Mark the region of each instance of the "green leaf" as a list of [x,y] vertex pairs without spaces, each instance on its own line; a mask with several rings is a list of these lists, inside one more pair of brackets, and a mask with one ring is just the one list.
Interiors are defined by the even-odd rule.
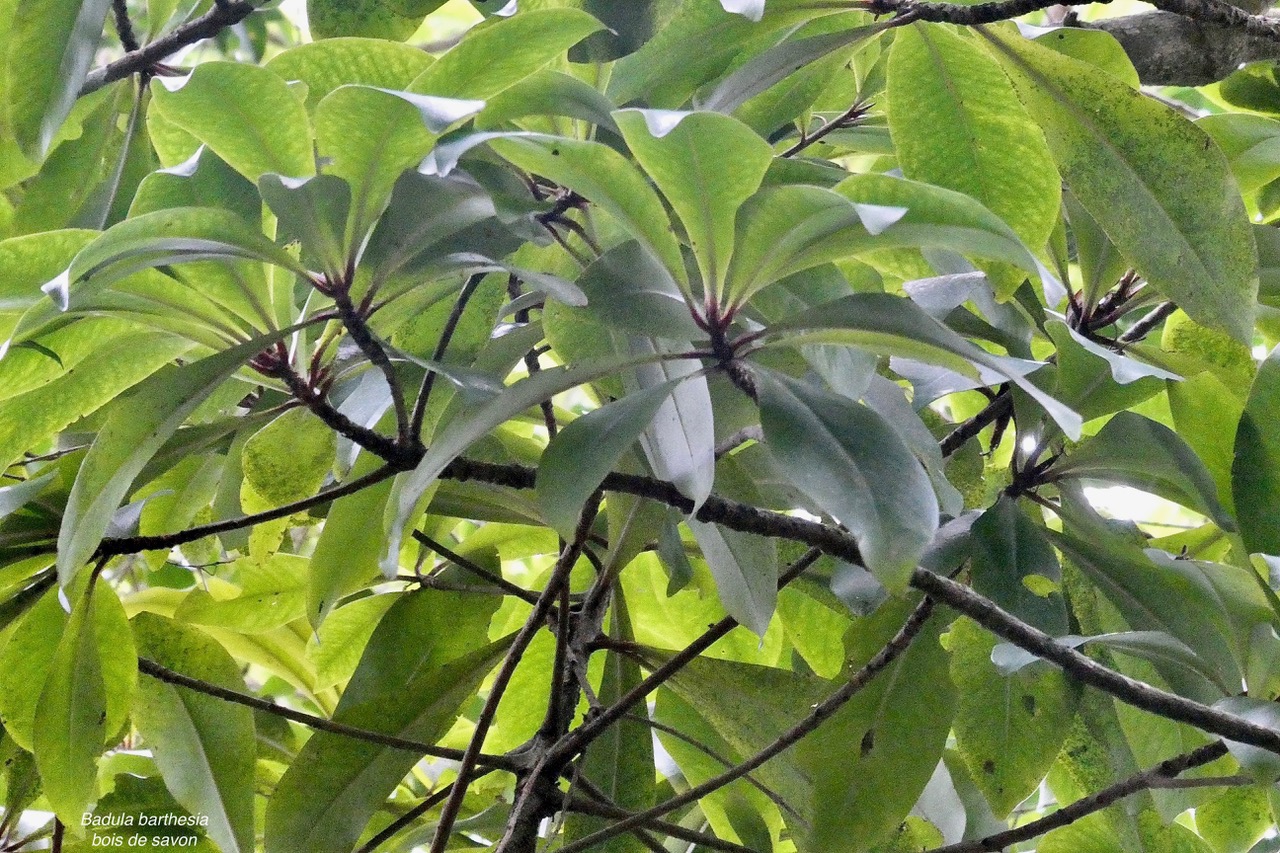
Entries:
[[562,429],[549,444],[538,465],[536,481],[536,492],[539,505],[548,523],[567,539],[572,537],[585,502],[649,425],[678,382],[677,378],[626,396],[574,420]]
[[362,259],[363,266],[371,271],[375,282],[380,282],[402,273],[422,275],[424,271],[447,269],[451,261],[449,256],[459,251],[478,250],[484,246],[488,229],[499,230],[494,205],[487,193],[473,181],[461,175],[445,177],[424,175],[412,171],[403,173],[396,182],[390,203],[369,240]]
[[955,190],[976,199],[1007,223],[1032,250],[1043,248],[1060,213],[1060,182],[1042,132],[1026,113],[1000,66],[980,44],[942,25],[917,23],[897,33],[889,56],[886,97],[898,108],[889,110],[889,123],[899,163],[906,177]]
[[1015,806],[1037,789],[1056,757],[1070,729],[1079,689],[1058,670],[1044,667],[1025,669],[1013,675],[1002,675],[990,661],[996,638],[968,619],[960,619],[950,631],[951,677],[957,688],[957,709],[954,724],[958,747],[979,789],[983,792],[997,817],[1006,816]]
[[563,72],[547,68],[537,72],[489,99],[482,115],[476,120],[479,128],[493,128],[515,119],[533,115],[566,116],[581,119],[599,127],[618,132],[612,113],[615,106],[597,90],[582,80]]
[[570,8],[534,9],[482,26],[447,52],[412,83],[411,91],[443,97],[488,99],[524,79],[563,54],[570,47],[603,27],[600,22],[582,10]]
[[743,205],[737,217],[736,249],[727,276],[727,295],[732,304],[740,304],[773,282],[838,258],[851,256],[875,244],[875,237],[865,226],[854,204],[839,194],[826,189],[810,186],[787,185],[762,189]]
[[109,0],[34,0],[16,3],[3,13],[13,16],[4,33],[3,75],[6,79],[4,109],[7,128],[27,155],[39,159],[43,157],[72,109],[96,52],[110,4]]
[[801,343],[837,343],[881,354],[895,355],[928,362],[971,376],[975,374],[975,365],[998,373],[1036,400],[1071,439],[1079,439],[1082,421],[1079,415],[1042,391],[1025,377],[1025,370],[1019,363],[990,354],[939,323],[908,299],[881,293],[860,293],[822,304],[769,327],[769,334],[783,333],[780,341],[790,345]]
[[1206,116],[1195,123],[1208,134],[1226,157],[1235,178],[1246,198],[1280,177],[1280,166],[1277,161],[1280,156],[1280,121],[1262,116],[1236,113]]
[[1092,65],[1110,74],[1135,89],[1140,87],[1139,76],[1124,48],[1111,33],[1100,30],[1078,28],[1060,27],[1034,38],[1036,42],[1048,48]]
[[153,105],[166,119],[194,136],[252,182],[266,173],[300,178],[315,175],[311,124],[303,104],[282,78],[267,69],[250,64],[218,61],[202,63],[187,77],[170,80],[160,76],[152,87]]
[[697,363],[688,359],[670,357],[691,350],[691,344],[634,336],[629,341],[630,351],[643,360],[636,368],[634,385],[625,377],[624,384],[632,394],[670,382],[679,382],[641,435],[641,446],[656,477],[671,483],[693,502],[695,512],[709,496],[715,476],[715,449],[714,412],[706,377]]
[[[369,520],[384,518],[393,483],[387,480],[335,501],[328,513],[311,559],[310,581],[307,594],[306,613],[311,626],[318,629],[325,617],[340,598],[353,592],[377,573],[384,546],[381,526]],[[369,474],[383,465],[382,459],[366,452],[360,455],[348,476],[354,478]]]
[[1132,412],[1119,412],[1095,435],[1053,466],[1054,478],[1083,478],[1123,484],[1155,494],[1188,507],[1213,519],[1222,529],[1230,532],[1236,529],[1235,522],[1218,500],[1216,486],[1211,475],[1199,458],[1175,432],[1156,422]]
[[209,394],[266,344],[259,339],[216,354],[181,368],[172,367],[152,376],[113,407],[80,468],[70,494],[58,538],[58,571],[60,583],[65,586],[98,546],[114,514],[132,486],[135,477],[158,450]]
[[489,144],[497,153],[518,167],[543,176],[559,184],[570,187],[618,221],[620,225],[661,261],[688,296],[687,275],[681,250],[672,232],[670,221],[661,200],[638,169],[618,152],[600,143],[537,135],[521,138],[492,139]]
[[855,535],[865,565],[890,591],[901,592],[938,526],[938,504],[927,475],[890,424],[867,407],[839,395],[783,375],[757,370],[756,376],[764,441],[791,482]]
[[[207,582],[208,590],[200,588],[191,591],[174,613],[174,618],[184,623],[222,627],[245,633],[265,632],[278,628],[304,615],[309,563],[308,559],[291,554],[275,553],[262,560],[244,559],[234,562],[239,584],[239,589],[228,589],[229,585],[221,582]],[[233,597],[227,597],[231,591],[239,592]]]
[[299,81],[306,86],[306,105],[312,112],[323,98],[342,86],[351,84],[402,91],[435,60],[430,54],[416,47],[374,38],[346,38],[328,38],[292,47],[272,57],[264,66],[286,81]]
[[986,31],[986,37],[1001,56],[1020,98],[1045,133],[1049,147],[1070,190],[1148,282],[1202,324],[1222,329],[1245,344],[1251,342],[1258,273],[1255,248],[1246,212],[1225,158],[1206,133],[1168,107],[1088,65],[1003,32]]
[[[427,154],[436,138],[451,125],[474,115],[485,105],[482,101],[438,98],[397,90],[357,85],[343,85],[321,100],[316,110],[315,120],[318,153],[332,161],[327,171],[346,180],[352,189],[351,219],[346,236],[351,245],[358,243],[375,223],[401,173],[415,165]],[[380,134],[366,133],[368,127],[380,127]]]
[[587,297],[587,311],[605,325],[640,335],[682,340],[697,338],[702,332],[694,322],[690,306],[669,272],[635,240],[629,240],[606,251],[583,272],[577,282]]
[[1207,841],[1216,853],[1246,853],[1274,825],[1266,788],[1259,786],[1228,788],[1195,808],[1195,827],[1200,836]]
[[400,488],[395,500],[394,516],[384,538],[383,573],[392,574],[397,566],[401,533],[425,494],[448,464],[473,444],[501,424],[558,393],[586,382],[591,382],[652,358],[635,358],[617,358],[586,364],[572,368],[557,367],[541,371],[506,388],[496,397],[473,410],[462,413],[443,427],[416,468],[399,478]]
[[[829,694],[833,686],[826,680],[781,669],[700,656],[679,671],[658,695],[655,719],[696,736],[679,718],[690,714],[723,743],[724,749],[716,751],[728,760],[742,761],[766,747],[783,733],[801,721],[814,706]],[[752,772],[808,821],[813,808],[811,782],[804,773],[793,751],[784,752]],[[678,758],[682,770],[698,783],[727,769],[724,765],[696,751],[677,739],[659,732],[662,743]],[[768,703],[755,702],[750,698],[758,693],[772,697]],[[682,700],[677,705],[667,691]]]
[[617,59],[639,49],[654,36],[658,21],[658,0],[640,0],[624,4],[606,0],[582,0],[582,8],[601,22],[608,30],[596,33],[571,51],[570,60],[574,62],[605,62]]
[[[191,343],[169,335],[158,335],[152,332],[136,332],[122,335],[102,335],[102,345],[92,350],[80,361],[42,385],[5,401],[0,410],[0,464],[9,465],[21,458],[23,453],[37,449],[76,419],[93,413],[189,350]],[[12,350],[0,364],[9,364],[20,356]],[[94,368],[107,362],[112,366],[109,371]]]
[[[866,248],[914,247],[950,249],[966,256],[1002,261],[1044,277],[1049,275],[1008,225],[979,202],[961,193],[928,184],[877,174],[859,174],[846,179],[833,187],[833,191],[854,202],[868,227],[878,239]],[[893,215],[889,223],[872,228],[869,214],[884,215],[872,207],[905,208],[905,212]]]
[[7,338],[23,313],[43,300],[38,287],[64,271],[77,252],[97,236],[94,232],[83,230],[60,230],[28,235],[0,241],[0,263],[8,273],[0,282],[0,329]]
[[[816,853],[865,850],[892,834],[915,804],[941,758],[955,710],[956,694],[948,673],[948,656],[938,641],[942,621],[934,617],[904,653],[809,738],[796,747],[799,768],[813,780],[813,826],[798,847]],[[905,599],[886,603],[872,616],[856,620],[845,636],[849,674],[866,663],[898,630],[915,602]]]
[[1234,444],[1244,405],[1237,394],[1211,373],[1206,371],[1181,382],[1168,384],[1168,398],[1174,427],[1177,433],[1191,448],[1214,479],[1219,499],[1231,514],[1235,515],[1232,473],[1235,453]]
[[[733,114],[746,102],[808,66],[854,45],[880,32],[882,27],[873,25],[852,27],[846,25],[835,31],[812,35],[801,34],[784,40],[750,60],[720,81],[706,97],[697,99],[697,109]],[[852,16],[861,22],[862,15]]]
[[351,207],[351,188],[342,178],[332,175],[322,175],[310,178],[298,179],[265,173],[258,181],[259,189],[263,199],[277,217],[282,241],[298,240],[304,249],[304,261],[314,259],[315,265],[336,278],[345,269],[347,258],[345,227]]
[[317,40],[343,36],[359,36],[375,39],[402,41],[412,36],[427,15],[444,4],[446,0],[307,0],[307,21],[312,38]]
[[1276,348],[1260,365],[1236,432],[1234,458],[1231,471],[1232,492],[1238,521],[1245,545],[1250,552],[1280,554],[1280,436],[1274,426],[1280,422],[1280,348]]
[[802,23],[820,13],[803,0],[773,0],[765,5],[763,18],[758,22],[726,11],[717,0],[691,0],[680,4],[649,41],[637,51],[619,61],[609,81],[608,96],[617,103],[626,104],[640,100],[654,107],[675,108],[681,107],[699,87],[722,74],[755,38],[769,35],[780,27]]
[[[274,264],[301,274],[307,272],[293,257],[229,211],[213,208],[177,208],[133,217],[113,226],[78,252],[68,269],[42,287],[60,311],[74,310],[108,286],[140,270],[176,263],[214,259],[249,259]],[[56,314],[49,309],[25,316],[17,331],[30,334]]]
[[[652,731],[645,722],[623,719],[607,729],[602,736],[592,741],[582,757],[582,774],[616,805],[634,811],[644,810],[654,805],[655,793],[654,751]],[[610,650],[606,654],[603,673],[597,695],[607,707],[641,682],[642,675],[638,661]],[[570,841],[607,826],[607,821],[570,814],[566,819],[565,840]],[[619,595],[615,601],[614,622],[610,634],[614,639],[624,642],[634,642],[624,598]],[[645,849],[633,838],[623,836],[611,840],[597,848],[603,853],[636,853]]]
[[684,226],[701,273],[704,290],[721,300],[724,293],[724,280],[734,248],[734,222],[739,206],[758,189],[773,157],[773,149],[750,128],[729,116],[708,112],[689,113],[647,110],[622,110],[614,116],[633,155],[669,201]]
[[3,718],[6,733],[22,748],[30,751],[33,747],[36,712],[40,697],[40,688],[46,683],[52,664],[51,650],[57,647],[67,623],[67,614],[63,609],[57,589],[50,589],[23,616],[8,636],[0,653],[0,713]]
[[772,540],[690,519],[688,524],[714,578],[719,597],[727,613],[744,626],[763,638],[776,608],[777,596],[777,560],[776,543]]
[[33,750],[47,800],[65,824],[82,828],[81,817],[96,798],[96,764],[109,736],[118,733],[129,713],[137,680],[137,659],[131,632],[119,599],[107,583],[101,581],[80,597],[52,654],[48,677],[39,693],[34,719]]
[[1100,298],[1115,285],[1128,268],[1128,263],[1099,224],[1069,191],[1063,194],[1065,212],[1076,244],[1077,260],[1084,286],[1082,291],[1086,305],[1096,306]]
[[[380,621],[333,716],[334,721],[400,737],[434,743],[447,732],[510,642],[487,643],[488,624],[500,600],[472,593],[423,590],[403,595]],[[266,812],[266,848],[272,851],[350,851],[377,808],[418,761],[420,755],[324,732],[314,734],[277,785]]]
[[[1191,561],[1166,559],[1158,568],[1153,560],[1160,552],[1143,553],[1130,543],[1097,526],[1083,526],[1073,513],[1064,533],[1049,533],[1055,544],[1078,566],[1110,601],[1132,629],[1163,631],[1184,642],[1206,662],[1207,669],[1218,674],[1219,690],[1239,683],[1242,672],[1236,656],[1244,638],[1237,636],[1231,614],[1253,604],[1241,600],[1244,596],[1261,595],[1253,582],[1246,579],[1245,570],[1215,565],[1207,572]],[[1179,688],[1178,673],[1160,666],[1161,674]]]
[[333,469],[336,453],[336,434],[307,409],[295,408],[282,414],[251,436],[243,446],[241,460],[244,479],[242,486],[242,503],[248,512],[258,512],[292,503],[315,494]]
[[972,527],[972,585],[975,590],[1022,620],[1053,636],[1060,636],[1068,631],[1067,611],[1061,592],[1056,590],[1047,595],[1038,595],[1029,584],[1035,580],[1049,584],[1058,584],[1061,580],[1061,570],[1057,557],[1039,525],[1019,509],[1016,499],[1002,496]]
[[[151,751],[169,789],[178,803],[190,812],[208,818],[207,834],[224,851],[252,851],[254,847],[254,785],[255,731],[252,710],[150,677],[141,678],[133,720]],[[248,692],[238,664],[216,641],[197,630],[158,615],[143,612],[132,623],[139,654],[181,674],[240,693]]]
[[[365,647],[383,616],[399,597],[394,593],[382,593],[357,599],[334,610],[317,630],[308,644],[307,651],[308,659],[314,664],[318,687],[326,687],[346,682],[355,671]],[[372,563],[376,573],[376,552]]]
[[1054,397],[1077,411],[1087,420],[1131,408],[1167,388],[1177,388],[1181,377],[1167,370],[1144,363],[1128,355],[1115,352],[1078,333],[1057,319],[1044,323],[1044,330],[1057,347],[1057,371],[1055,375]]

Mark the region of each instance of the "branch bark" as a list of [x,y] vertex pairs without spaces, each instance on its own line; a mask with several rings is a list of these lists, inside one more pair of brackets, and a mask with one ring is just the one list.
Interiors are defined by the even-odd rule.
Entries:
[[110,83],[151,69],[162,60],[185,47],[216,35],[224,29],[241,22],[256,10],[256,5],[245,0],[234,0],[214,4],[207,13],[179,27],[166,36],[127,54],[120,59],[90,72],[80,90],[79,95],[83,96],[91,93]]
[[1015,844],[1032,839],[1058,828],[1066,826],[1140,791],[1152,789],[1190,769],[1210,763],[1227,754],[1226,745],[1220,740],[1167,760],[1146,771],[1134,775],[1092,795],[1084,797],[1045,817],[1004,832],[997,833],[984,838],[961,842],[933,849],[927,853],[998,853]]
[[1119,41],[1133,63],[1142,83],[1148,85],[1199,86],[1222,80],[1244,63],[1280,59],[1280,39],[1274,35],[1252,34],[1241,29],[1189,18],[1171,11],[1156,12],[1107,19],[1083,26],[1108,32]]

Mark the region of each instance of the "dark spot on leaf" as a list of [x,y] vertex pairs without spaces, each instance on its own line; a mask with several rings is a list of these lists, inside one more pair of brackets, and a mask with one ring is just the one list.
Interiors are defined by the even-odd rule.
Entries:
[[1022,704],[1027,713],[1034,716],[1036,712],[1037,706],[1034,696],[1025,693],[1022,697]]
[[874,747],[874,729],[869,729],[862,737],[860,745],[860,756],[865,757],[870,754]]
[[560,152],[558,148],[556,149],[552,149],[551,153],[553,157],[554,156],[560,156]]
[[995,770],[995,765],[993,760],[988,759],[983,762],[983,771],[988,774],[994,774]]

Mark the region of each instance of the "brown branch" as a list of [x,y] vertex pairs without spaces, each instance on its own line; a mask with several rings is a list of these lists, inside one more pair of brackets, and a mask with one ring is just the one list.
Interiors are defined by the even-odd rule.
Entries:
[[126,0],[112,0],[113,22],[122,46],[126,52],[133,52],[141,48],[129,17]]
[[701,798],[740,778],[789,748],[815,730],[862,690],[874,677],[886,668],[909,647],[933,612],[933,600],[926,595],[891,639],[837,691],[817,705],[808,716],[752,757],[719,775],[653,807],[561,847],[559,853],[575,853],[589,848],[633,827],[641,825],[649,818],[658,817]]
[[[448,797],[456,781],[431,795],[402,815],[394,820],[386,827],[353,853],[372,853],[380,846],[442,801]],[[495,768],[489,768],[475,775],[476,780],[490,772]]]
[[[624,694],[612,705],[588,717],[580,727],[571,732],[553,747],[548,756],[548,762],[565,761],[577,754],[611,725],[629,712],[632,707],[643,700],[647,695],[670,679],[673,675],[737,626],[738,622],[727,615]],[[816,562],[821,555],[820,549],[812,548],[779,577],[779,587],[783,586],[798,577]]]
[[[467,305],[469,301],[484,278],[484,274],[473,274],[466,281],[454,304],[443,328],[432,357],[436,363],[442,361]],[[436,371],[428,369],[423,379],[410,420],[409,435],[416,441],[420,441],[426,410],[434,386]]]
[[1224,79],[1242,65],[1253,62],[1280,59],[1280,42],[1272,35],[1254,35],[1235,28],[1190,19],[1170,11],[1157,11],[1080,24],[1078,26],[1103,30],[1117,39],[1133,63],[1143,84],[1161,86],[1201,86]]
[[90,94],[110,83],[154,68],[161,60],[186,47],[202,40],[213,37],[223,30],[241,22],[255,11],[255,5],[245,0],[232,0],[232,2],[217,3],[205,14],[177,28],[169,34],[137,50],[131,51],[122,58],[90,72],[79,92],[79,96]]
[[[697,831],[653,817],[641,821],[632,827],[630,831],[641,827],[664,833],[671,837],[705,848],[733,853],[759,853],[750,848],[720,838],[711,834]],[[560,805],[563,810],[612,820],[622,821],[636,819],[640,815],[605,801],[584,799],[565,796]]]
[[1033,839],[1052,830],[1069,825],[1118,801],[1140,791],[1161,787],[1160,783],[1170,780],[1189,769],[1210,763],[1227,754],[1227,746],[1220,740],[1167,760],[1145,771],[1132,776],[1090,796],[1084,797],[1047,816],[1012,829],[982,838],[934,848],[927,853],[997,853],[1012,845]]
[[311,497],[267,511],[197,526],[169,534],[144,535],[103,539],[94,556],[118,556],[150,550],[165,549],[195,541],[206,536],[237,530],[288,516],[357,492],[395,475],[399,470],[391,466],[385,466],[361,477],[320,492]]
[[[629,712],[623,718],[646,726],[675,738],[708,756],[726,768],[732,767],[734,762],[695,738],[671,726],[648,717]],[[780,810],[797,819],[803,819],[796,810],[792,807],[777,793],[762,783],[751,774],[744,774],[743,780],[759,791],[773,802]]]
[[338,288],[334,294],[334,301],[339,317],[347,329],[352,339],[369,360],[383,375],[388,385],[397,420],[398,448],[413,445],[417,440],[411,430],[411,423],[400,378],[385,349],[375,336],[362,315],[357,311],[345,289]]
[[[973,618],[989,630],[1033,654],[1058,665],[1075,678],[1096,687],[1133,706],[1173,720],[1187,723],[1214,734],[1280,754],[1280,733],[1121,675],[1066,647],[966,587],[919,568],[912,576],[911,585]],[[863,560],[853,535],[835,527],[711,496],[695,514],[699,520],[723,525],[735,530],[804,543],[847,561],[859,563]],[[460,457],[445,467],[441,477],[457,480],[475,479],[496,485],[525,489],[534,487],[535,470],[526,466],[481,462]],[[613,473],[606,477],[602,488],[654,499],[690,514],[693,503],[667,482],[635,475]],[[245,526],[243,518],[163,537],[140,537],[105,541],[98,553],[123,554],[184,542],[212,532]],[[575,734],[588,729],[590,722],[566,737],[565,743],[572,745]],[[305,503],[310,507],[336,495],[332,494]]]
[[1102,690],[1125,703],[1168,719],[1186,723],[1224,738],[1258,747],[1280,755],[1280,732],[1251,722],[1243,718],[1161,690],[1117,672],[1072,649],[1058,643],[1049,635],[1015,617],[964,585],[923,569],[917,569],[912,576],[911,585],[968,616],[996,635],[1039,657],[1058,666],[1075,679]]
[[509,581],[501,575],[488,570],[459,554],[420,531],[415,529],[411,534],[415,540],[435,553],[474,575],[489,582],[499,589],[532,605],[536,605],[538,598],[536,594]]
[[411,469],[421,457],[424,451],[404,446],[374,430],[353,422],[329,403],[322,392],[314,388],[303,376],[285,363],[266,373],[281,379],[293,395],[324,423],[336,432],[388,462],[405,470]]
[[978,413],[959,425],[939,442],[943,458],[949,456],[987,427],[1001,418],[1012,413],[1013,409],[1012,395],[1007,388],[997,394],[995,398]]
[[[288,708],[271,701],[229,689],[179,673],[147,658],[138,657],[138,668],[140,672],[162,681],[207,695],[297,722],[309,728],[412,753],[450,760],[460,760],[463,755],[462,751],[402,738],[348,725]],[[491,769],[500,769],[516,772],[522,767],[518,761],[507,756],[482,755],[476,757],[476,761]]]
[[1139,342],[1149,334],[1166,319],[1177,310],[1177,306],[1172,302],[1164,302],[1151,311],[1118,337],[1116,343],[1122,345]]
[[544,627],[546,618],[558,596],[560,586],[566,583],[589,534],[598,501],[591,501],[582,514],[573,540],[564,548],[538,601],[525,623],[515,638],[500,668],[476,722],[474,733],[460,760],[456,785],[444,804],[430,848],[430,853],[442,853],[447,848],[450,836],[463,802],[470,777],[476,766],[484,740],[495,718],[498,705],[524,653],[539,630]]
[[971,26],[1001,22],[1057,5],[1057,0],[1002,0],[974,5],[966,5],[942,2],[923,2],[919,0],[870,0],[865,5],[868,10],[876,14],[894,14],[915,21],[946,23],[964,26]]

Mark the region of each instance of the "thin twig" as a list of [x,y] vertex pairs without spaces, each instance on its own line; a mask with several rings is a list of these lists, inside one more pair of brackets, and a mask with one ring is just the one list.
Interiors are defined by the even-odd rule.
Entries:
[[334,294],[334,300],[339,316],[352,339],[369,360],[383,375],[388,385],[396,416],[399,447],[410,446],[416,434],[411,432],[411,423],[400,378],[385,349],[374,335],[366,320],[356,309],[345,290],[339,288]]
[[[552,748],[549,755],[549,761],[563,761],[577,754],[611,725],[620,719],[651,692],[666,682],[677,672],[740,624],[734,618],[726,616],[628,691],[612,705],[591,716],[578,728],[571,732]],[[779,579],[779,588],[798,577],[818,560],[821,555],[820,549],[812,548],[794,563]]]
[[416,457],[421,455],[372,429],[356,423],[331,405],[326,398],[323,391],[315,389],[303,376],[286,364],[280,364],[266,374],[282,379],[293,395],[324,423],[339,434],[390,463],[398,465],[403,469],[412,468]]
[[215,4],[207,13],[177,28],[166,36],[138,49],[107,65],[91,71],[87,76],[79,92],[80,98],[109,84],[137,73],[146,72],[166,57],[192,44],[217,35],[221,31],[241,22],[256,10],[255,4],[243,0],[233,0],[229,2]]
[[1004,388],[993,400],[978,413],[959,425],[940,441],[940,450],[944,458],[951,455],[967,442],[978,435],[985,428],[1013,411],[1013,402],[1011,393]]
[[585,850],[635,826],[643,825],[645,820],[663,815],[677,808],[692,803],[736,780],[792,746],[816,729],[859,693],[875,676],[885,669],[907,649],[923,627],[933,611],[933,600],[926,595],[892,638],[836,692],[816,706],[807,717],[754,756],[711,779],[657,805],[562,847],[559,853],[574,853]]
[[437,554],[476,576],[482,578],[504,592],[536,606],[538,598],[536,594],[507,580],[499,574],[490,571],[482,567],[420,531],[415,529],[411,534],[415,540]]
[[[697,831],[653,817],[639,821],[626,831],[631,831],[642,827],[661,832],[678,839],[709,849],[724,851],[728,853],[759,853],[757,851],[739,844],[725,840],[711,834]],[[609,803],[566,796],[561,803],[562,810],[618,821],[636,820],[640,815]]]
[[[732,767],[734,762],[695,738],[673,727],[648,717],[628,712],[623,719],[636,722],[678,739],[710,757],[725,767]],[[797,819],[802,819],[799,813],[792,807],[776,792],[766,786],[751,774],[745,774],[742,778],[771,800],[782,811]]]
[[998,853],[1010,846],[1035,838],[1052,830],[1072,824],[1090,814],[1103,810],[1114,803],[1135,793],[1160,786],[1159,783],[1170,780],[1189,769],[1210,763],[1227,754],[1227,746],[1220,740],[1172,758],[1089,796],[1083,797],[1044,817],[1012,829],[979,839],[961,842],[936,848],[927,853]]
[[1116,343],[1121,345],[1133,343],[1143,339],[1166,319],[1177,310],[1177,306],[1172,302],[1164,302],[1155,308],[1139,320],[1131,327],[1118,337]]
[[194,541],[207,536],[246,528],[261,523],[285,517],[360,491],[395,475],[398,469],[391,466],[384,466],[361,477],[319,492],[315,495],[283,506],[262,512],[197,526],[173,533],[113,538],[104,539],[95,553],[99,556],[117,556],[151,550],[166,549]]
[[476,766],[484,740],[494,720],[499,703],[524,653],[538,631],[544,627],[546,618],[559,594],[559,587],[566,583],[588,534],[595,514],[591,510],[599,502],[591,502],[583,513],[573,540],[566,546],[552,571],[550,579],[525,623],[514,639],[500,668],[476,722],[473,735],[461,757],[456,785],[443,806],[429,853],[442,853],[446,849],[465,796],[470,777]]
[[[138,657],[138,668],[140,672],[165,682],[220,699],[294,721],[310,728],[386,747],[449,760],[460,760],[463,756],[462,751],[398,737],[344,724],[285,707],[268,700],[229,689],[179,673],[147,658]],[[506,756],[477,755],[475,760],[486,767],[517,772],[521,766],[519,762]]]
[[[434,793],[402,815],[394,820],[386,827],[353,853],[372,853],[380,846],[445,799],[450,793],[456,781]],[[478,779],[497,768],[488,768],[476,774],[474,778]]]
[[1121,674],[1058,642],[1054,638],[1003,610],[999,606],[963,585],[924,569],[916,569],[910,584],[973,619],[989,631],[1040,658],[1055,664],[1077,680],[1095,687],[1126,703],[1170,720],[1186,723],[1224,738],[1245,743],[1280,755],[1280,732],[1240,717],[1156,688]]
[[[441,363],[467,305],[470,299],[485,276],[481,274],[474,274],[468,278],[455,302],[443,328],[432,357],[434,362]],[[409,433],[412,438],[420,440],[427,407],[434,386],[436,371],[429,369],[424,377],[411,415]]]
[[140,49],[140,45],[129,17],[126,0],[112,0],[113,21],[118,36],[126,52],[132,52]]

